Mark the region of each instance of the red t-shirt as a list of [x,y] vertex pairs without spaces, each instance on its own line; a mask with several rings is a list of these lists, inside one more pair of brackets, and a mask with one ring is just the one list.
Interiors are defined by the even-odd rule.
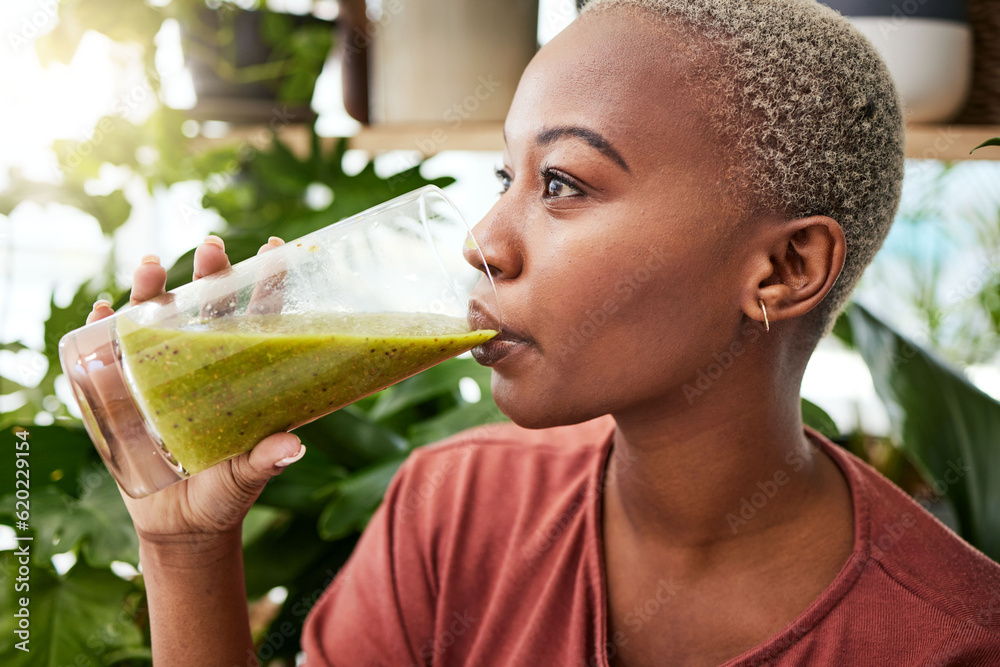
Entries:
[[[414,452],[401,468],[349,561],[314,607],[305,625],[302,643],[308,667],[324,665],[473,665],[607,666],[609,655],[643,624],[643,617],[677,593],[668,580],[624,625],[626,629],[608,638],[600,511],[605,464],[612,451],[613,421],[607,417],[580,425],[533,431],[509,424],[484,426]],[[806,433],[838,464],[849,482],[854,512],[854,552],[828,588],[784,630],[753,649],[725,663],[726,667],[761,665],[937,666],[1000,665],[1000,567],[956,536],[899,489],[854,456],[807,428]]]

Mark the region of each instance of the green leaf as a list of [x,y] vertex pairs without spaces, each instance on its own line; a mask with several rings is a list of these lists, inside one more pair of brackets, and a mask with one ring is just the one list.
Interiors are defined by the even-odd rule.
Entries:
[[489,392],[490,370],[471,359],[460,359],[456,358],[443,362],[393,386],[382,392],[369,414],[372,419],[380,420],[441,395],[456,392],[460,380],[466,376],[476,380],[484,394]]
[[381,502],[387,486],[405,458],[397,458],[368,468],[338,483],[333,498],[325,507],[319,519],[318,527],[321,537],[328,540],[340,539],[356,531],[362,531]]
[[[299,640],[303,623],[308,612],[327,588],[350,555],[357,541],[354,536],[332,542],[320,541],[316,534],[316,523],[314,519],[310,524],[299,522],[289,523],[284,533],[274,535],[275,543],[258,552],[251,550],[245,553],[247,571],[248,593],[252,600],[278,584],[287,587],[288,596],[278,616],[272,623],[270,632],[261,632],[254,637],[260,647],[262,663],[270,665],[270,659],[284,658],[289,665],[294,664],[296,655],[301,651]],[[265,579],[258,582],[260,593],[254,594],[254,571],[262,573],[269,571]]]
[[62,0],[59,13],[60,22],[72,23],[79,27],[81,31],[94,30],[105,35],[115,42],[131,42],[151,48],[153,44],[153,39],[159,30],[164,18],[162,13],[145,2],[92,2],[88,0]]
[[293,19],[289,15],[276,12],[265,11],[261,12],[260,29],[261,36],[266,43],[272,45],[278,44],[287,41],[294,29]]
[[1000,404],[974,386],[962,375],[932,353],[907,340],[861,306],[854,304],[848,308],[848,319],[855,346],[869,367],[877,392],[887,408],[897,440],[935,491],[946,496],[954,507],[962,536],[993,559],[1000,560]]
[[326,567],[324,556],[330,552],[331,544],[317,535],[317,519],[320,507],[316,506],[314,512],[291,515],[284,521],[274,524],[270,529],[244,548],[244,565],[247,593],[251,599],[263,595],[276,586],[287,586],[300,577],[309,576],[308,570],[319,567]]
[[349,469],[357,469],[382,460],[398,458],[408,450],[406,440],[396,433],[368,419],[365,414],[349,405],[331,414],[298,428],[295,432],[308,447],[313,447],[325,454],[333,464],[344,466]]
[[803,398],[801,401],[802,416],[804,424],[811,426],[825,436],[831,439],[836,438],[840,435],[839,430],[834,421],[823,409],[811,402]]
[[87,179],[99,177],[99,168],[105,163],[130,167],[137,170],[140,166],[136,156],[136,150],[139,146],[149,144],[151,140],[144,128],[131,123],[121,115],[109,115],[101,118],[93,127],[93,135],[84,141],[72,140],[57,140],[52,144],[59,163],[65,173],[81,183]]
[[276,508],[255,502],[244,518],[242,525],[242,543],[244,547],[252,543],[265,534],[273,527],[287,518],[288,513]]
[[[60,667],[64,665],[105,665],[110,654],[121,649],[141,649],[142,634],[136,623],[139,592],[135,584],[121,579],[108,571],[90,568],[84,563],[78,563],[64,576],[59,576],[47,568],[33,567],[30,572],[29,591],[16,592],[12,584],[19,564],[11,552],[5,552],[3,568],[7,580],[0,588],[0,609],[6,610],[0,617],[0,663],[7,667]],[[28,609],[30,626],[29,653],[18,650],[14,644],[21,640],[14,634],[18,621],[14,616],[21,596],[26,596],[30,602]]]
[[840,340],[849,348],[853,348],[854,346],[850,325],[847,314],[848,308],[841,312],[835,322],[831,332],[834,336]]
[[317,492],[349,474],[347,468],[332,463],[328,457],[316,448],[307,444],[306,454],[298,464],[291,466],[280,475],[271,479],[265,487],[258,500],[258,504],[304,512],[317,512]]
[[484,424],[504,421],[508,418],[503,414],[489,396],[484,396],[478,403],[462,405],[442,413],[435,417],[413,425],[408,433],[411,446],[415,447],[441,440],[461,431]]
[[[93,466],[84,470],[80,477],[82,489],[79,499],[66,495],[53,486],[46,486],[32,492],[30,525],[35,532],[34,555],[37,564],[45,564],[57,553],[78,550],[89,565],[96,567],[108,567],[115,560],[137,565],[138,561],[138,539],[116,484],[103,466]],[[1,501],[13,508],[14,499],[8,496]]]
[[77,291],[68,305],[60,308],[55,302],[54,297],[50,298],[50,314],[44,325],[44,351],[49,365],[45,375],[38,385],[44,395],[55,394],[54,383],[56,377],[62,373],[58,352],[59,341],[66,334],[84,325],[99,291],[91,283],[84,282]]
[[982,143],[971,150],[970,154],[981,148],[989,146],[1000,146],[1000,137],[996,137],[987,140]]
[[51,63],[56,62],[68,65],[71,61],[86,30],[76,22],[64,16],[58,20],[53,30],[39,37],[34,44],[39,61],[43,67],[48,67]]
[[131,213],[131,205],[126,199],[122,191],[113,191],[109,195],[91,196],[92,207],[97,213],[96,217],[104,234],[110,235],[119,227],[127,221]]
[[[9,447],[10,454],[0,457],[0,497],[14,496],[15,490],[15,475],[16,457],[14,453],[15,431],[27,431],[28,452],[30,483],[33,493],[45,487],[51,487],[74,498],[78,492],[78,476],[83,469],[99,461],[98,455],[89,437],[79,423],[74,421],[64,425],[59,422],[46,426],[29,425],[25,427],[13,426],[0,431],[0,441]],[[0,506],[0,512],[6,513],[14,510],[13,501]]]

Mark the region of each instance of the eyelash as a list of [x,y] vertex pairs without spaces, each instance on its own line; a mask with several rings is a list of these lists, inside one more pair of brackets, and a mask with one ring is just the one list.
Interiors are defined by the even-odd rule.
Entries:
[[[547,195],[550,184],[555,181],[564,185],[575,191],[578,195],[569,195],[572,196],[582,195],[582,188],[578,185],[576,181],[561,173],[544,165],[539,172],[545,184],[545,190],[543,194],[543,198],[551,199],[564,198],[562,197]],[[502,195],[510,188],[510,182],[514,179],[502,168],[498,168],[494,171],[496,176],[501,183],[501,189],[498,195]],[[507,181],[506,185],[503,184]]]

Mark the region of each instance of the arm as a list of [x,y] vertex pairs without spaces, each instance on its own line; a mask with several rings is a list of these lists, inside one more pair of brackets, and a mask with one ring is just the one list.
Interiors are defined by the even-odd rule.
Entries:
[[[242,561],[241,532],[243,518],[268,481],[305,453],[296,435],[280,432],[262,440],[249,452],[228,460],[150,496],[136,499],[121,493],[140,539],[140,561],[148,596],[154,665],[217,665],[225,667],[258,664],[252,648]],[[163,293],[167,274],[155,256],[148,256],[135,274],[131,300],[134,305]],[[226,269],[230,265],[221,240],[211,236],[194,254],[195,279]],[[114,313],[107,302],[97,302],[87,322],[109,316]],[[276,240],[261,248],[261,253],[281,240]]]
[[153,653],[157,667],[197,665],[258,666],[251,639],[246,598],[240,532],[236,531],[194,543],[151,542],[147,540],[140,542],[140,555],[148,597]]

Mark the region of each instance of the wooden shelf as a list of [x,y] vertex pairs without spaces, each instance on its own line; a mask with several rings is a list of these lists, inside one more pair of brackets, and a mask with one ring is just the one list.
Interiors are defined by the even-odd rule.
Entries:
[[350,139],[350,147],[375,152],[394,150],[417,150],[425,155],[429,155],[446,150],[487,151],[500,151],[504,150],[503,129],[503,122],[467,122],[456,127],[450,127],[448,123],[430,124],[411,124],[399,126],[366,126],[355,136]]
[[[374,153],[395,150],[414,150],[428,156],[444,150],[503,151],[503,125],[499,122],[468,122],[452,128],[447,123],[433,124],[411,124],[395,126],[367,126],[349,140],[350,147]],[[905,152],[907,158],[947,160],[1000,160],[1000,147],[981,149],[970,156],[969,151],[987,139],[1000,136],[1000,126],[946,125],[914,125],[908,127]],[[270,131],[264,126],[235,127],[224,137],[215,139],[201,138],[197,143],[204,144],[236,143],[243,141],[256,148],[262,148],[268,140]],[[308,155],[310,135],[307,125],[291,124],[279,128],[279,137],[299,156]],[[323,138],[324,146],[330,146],[335,139]]]
[[[361,132],[350,140],[351,147],[375,152],[393,150],[418,150],[427,155],[443,150],[503,150],[502,122],[490,123],[469,123],[454,129],[439,125],[371,126],[363,128]],[[907,128],[905,153],[907,158],[946,160],[1000,160],[1000,147],[982,149],[970,155],[969,151],[987,139],[1000,136],[1000,126],[946,125],[912,125]]]
[[1000,148],[988,148],[981,149],[970,155],[971,150],[989,138],[1000,136],[1000,126],[974,125],[912,125],[907,128],[906,151],[906,158],[945,160],[1000,160]]
[[[445,150],[483,151],[503,151],[503,123],[469,123],[452,129],[446,124],[411,124],[400,126],[365,126],[355,135],[349,138],[349,147],[374,153],[398,150],[420,151],[426,157]],[[220,137],[199,137],[194,140],[194,149],[199,150],[211,147],[244,143],[256,149],[263,149],[269,141],[270,131],[266,125],[232,126],[225,135]],[[303,157],[309,154],[311,137],[309,127],[301,124],[288,124],[278,128],[279,137],[297,156]],[[335,138],[322,138],[321,144],[327,148],[333,144]]]

